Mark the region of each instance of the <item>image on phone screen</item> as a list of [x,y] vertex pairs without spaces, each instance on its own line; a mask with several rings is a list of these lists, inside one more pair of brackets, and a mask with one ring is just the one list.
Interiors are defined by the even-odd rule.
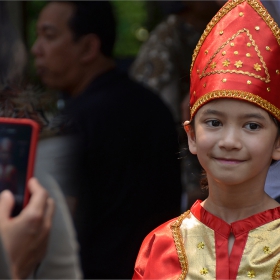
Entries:
[[32,130],[31,126],[26,125],[8,124],[1,123],[0,126],[0,192],[6,189],[10,190],[14,194],[15,200],[15,206],[13,216],[20,212],[23,206],[24,200],[25,188],[28,164],[29,153],[31,136]]

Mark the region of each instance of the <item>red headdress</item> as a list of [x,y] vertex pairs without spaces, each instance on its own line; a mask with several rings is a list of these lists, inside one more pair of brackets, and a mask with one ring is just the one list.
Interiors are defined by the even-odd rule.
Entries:
[[257,0],[233,0],[227,2],[210,22],[204,32],[194,52],[191,69],[191,92],[190,96],[191,116],[191,120],[199,108],[211,100],[222,98],[234,98],[247,101],[259,106],[267,111],[280,121],[280,31],[278,26],[261,3]]

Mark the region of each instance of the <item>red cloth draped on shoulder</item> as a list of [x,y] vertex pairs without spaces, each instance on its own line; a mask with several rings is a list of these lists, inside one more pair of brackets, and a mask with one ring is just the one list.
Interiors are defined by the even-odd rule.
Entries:
[[172,232],[170,226],[177,219],[173,219],[163,224],[151,232],[144,240],[141,247],[137,258],[135,267],[134,272],[133,279],[178,279],[181,273],[181,268],[180,264],[176,250],[174,240],[172,236]]

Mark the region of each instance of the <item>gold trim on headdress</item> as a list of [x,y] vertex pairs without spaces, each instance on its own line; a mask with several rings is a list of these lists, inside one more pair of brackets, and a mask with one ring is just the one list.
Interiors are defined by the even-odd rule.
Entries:
[[201,106],[210,101],[213,100],[220,98],[233,98],[242,100],[254,103],[259,106],[266,110],[272,114],[279,119],[280,119],[280,110],[275,106],[269,102],[265,100],[259,96],[251,93],[237,90],[216,90],[214,91],[204,95],[197,100],[194,105],[191,109],[191,119],[195,113]]

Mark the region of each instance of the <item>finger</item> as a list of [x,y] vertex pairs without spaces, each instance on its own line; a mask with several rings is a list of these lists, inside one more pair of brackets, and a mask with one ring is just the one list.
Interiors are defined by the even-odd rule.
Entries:
[[54,215],[55,209],[55,204],[53,199],[52,198],[48,198],[47,203],[47,205],[45,213],[45,225],[47,229],[50,229],[52,224],[52,220]]
[[0,220],[2,221],[10,218],[15,202],[15,200],[13,194],[8,190],[4,190],[0,195]]
[[30,200],[28,204],[23,211],[36,211],[38,215],[43,216],[45,212],[45,210],[47,206],[47,201],[48,197],[49,197],[47,192],[40,184],[36,178],[30,178],[28,182],[28,186],[31,196]]
[[38,251],[41,257],[43,257],[47,248],[48,241],[50,232],[51,230],[52,224],[55,208],[55,204],[53,199],[51,198],[49,198],[47,202],[47,206],[45,214],[43,227],[40,230],[40,244],[38,244],[37,248],[39,248],[39,245],[41,249],[39,250]]
[[31,194],[35,193],[35,192],[39,191],[44,187],[42,187],[37,179],[38,178],[33,177],[29,179],[27,183],[27,187],[28,187]]

